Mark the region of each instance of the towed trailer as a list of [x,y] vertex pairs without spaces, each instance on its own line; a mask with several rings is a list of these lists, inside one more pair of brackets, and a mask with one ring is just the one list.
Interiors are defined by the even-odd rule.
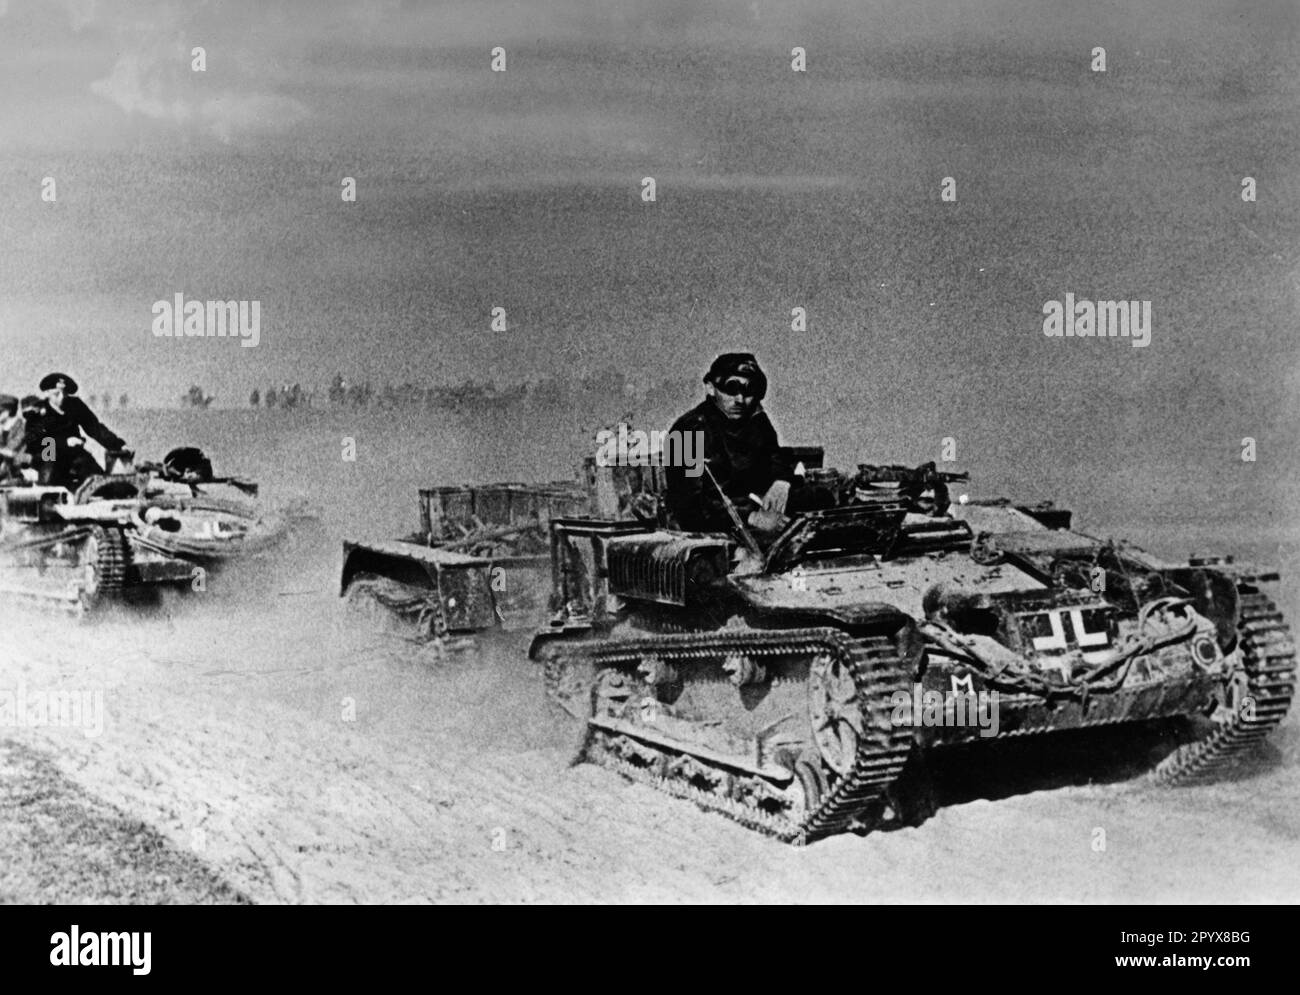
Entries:
[[[557,524],[566,523],[565,535],[573,537],[587,521],[600,533],[610,519],[624,523],[664,523],[665,470],[656,453],[638,465],[604,465],[594,456],[585,457],[574,480],[543,483],[500,482],[476,485],[431,486],[419,490],[419,530],[401,539],[344,540],[340,591],[348,611],[365,624],[393,631],[415,641],[444,640],[497,628],[529,628],[580,609],[565,602],[555,581]],[[573,574],[586,578],[586,587],[598,582],[602,567],[592,557],[589,542],[566,542],[564,554]],[[822,450],[817,447],[788,447],[782,454],[811,471],[822,467]]]
[[533,626],[544,609],[551,574],[550,521],[589,512],[587,490],[577,482],[541,483],[500,482],[480,485],[436,486],[419,490],[419,531],[400,539],[344,540],[340,591],[349,610],[384,628],[396,628],[404,637],[425,641],[485,631],[497,627]]

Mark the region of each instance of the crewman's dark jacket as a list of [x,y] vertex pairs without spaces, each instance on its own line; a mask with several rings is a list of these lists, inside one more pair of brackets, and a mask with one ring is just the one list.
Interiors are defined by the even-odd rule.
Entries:
[[20,469],[30,465],[30,457],[25,445],[26,421],[20,414],[10,425],[8,429],[0,432],[0,480],[17,477]]
[[[792,480],[792,470],[780,454],[777,434],[761,405],[746,419],[735,422],[728,420],[710,397],[678,419],[671,428],[674,433],[702,433],[704,457],[712,474],[744,517],[753,507],[748,494],[763,495],[775,480]],[[696,476],[688,476],[686,466],[671,466],[666,469],[668,508],[678,527],[691,531],[732,531],[732,523],[717,489],[703,470]]]
[[[26,436],[27,450],[31,455],[33,464],[40,473],[41,482],[61,486],[73,486],[90,474],[103,471],[83,447],[68,447],[66,439],[88,436],[109,451],[125,448],[125,442],[100,422],[87,405],[76,396],[66,396],[63,402],[63,411],[55,411],[47,402],[35,414],[29,417]],[[54,441],[54,461],[47,461],[46,438]]]

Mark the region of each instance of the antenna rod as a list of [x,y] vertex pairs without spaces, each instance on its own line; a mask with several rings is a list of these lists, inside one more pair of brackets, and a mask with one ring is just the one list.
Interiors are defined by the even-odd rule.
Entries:
[[710,468],[707,459],[702,462],[705,471],[721,497],[729,516],[748,550],[756,557],[761,560],[763,555],[760,547],[741,519],[738,510],[717,481]]

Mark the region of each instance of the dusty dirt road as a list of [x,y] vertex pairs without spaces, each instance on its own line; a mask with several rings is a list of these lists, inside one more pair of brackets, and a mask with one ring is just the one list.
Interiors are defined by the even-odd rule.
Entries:
[[1296,777],[1300,724],[1292,712],[1245,778],[1208,787],[1167,790],[1139,780],[1012,793],[979,757],[948,773],[950,803],[921,828],[835,838],[800,851],[592,766],[567,767],[568,744],[547,717],[521,634],[504,636],[476,652],[440,659],[427,648],[338,628],[333,563],[319,562],[286,583],[255,585],[234,601],[215,595],[140,617],[123,613],[84,623],[40,615],[10,619],[1,662],[8,687],[102,693],[101,733],[51,725],[2,730],[5,736],[44,751],[77,786],[153,826],[176,846],[201,858],[234,888],[259,902],[739,902],[762,901],[1185,902],[1294,901],[1300,894],[1300,789]]

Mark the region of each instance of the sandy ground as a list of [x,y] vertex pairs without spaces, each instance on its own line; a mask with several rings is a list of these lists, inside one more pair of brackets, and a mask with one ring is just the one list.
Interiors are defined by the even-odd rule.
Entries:
[[155,829],[92,796],[59,772],[44,752],[10,741],[0,741],[0,853],[0,902],[14,903],[248,904],[248,899],[234,890],[196,855],[171,843]]
[[[137,615],[120,612],[87,623],[37,614],[13,620],[2,649],[6,686],[102,696],[102,732],[87,708],[80,729],[51,725],[2,730],[12,741],[42,752],[71,784],[158,831],[169,844],[210,866],[235,891],[259,902],[750,902],[754,901],[1193,902],[1293,901],[1300,897],[1300,788],[1295,775],[1300,723],[1294,711],[1242,779],[1207,787],[1169,790],[1138,780],[1064,786],[1061,776],[1009,785],[997,757],[973,755],[943,770],[948,804],[922,828],[835,838],[800,851],[590,765],[567,767],[568,739],[549,719],[520,634],[503,634],[474,652],[441,659],[427,648],[339,626],[333,564],[320,560],[285,578],[268,578]],[[1112,740],[1072,743],[1076,768],[1087,768],[1088,752],[1123,749]]]

